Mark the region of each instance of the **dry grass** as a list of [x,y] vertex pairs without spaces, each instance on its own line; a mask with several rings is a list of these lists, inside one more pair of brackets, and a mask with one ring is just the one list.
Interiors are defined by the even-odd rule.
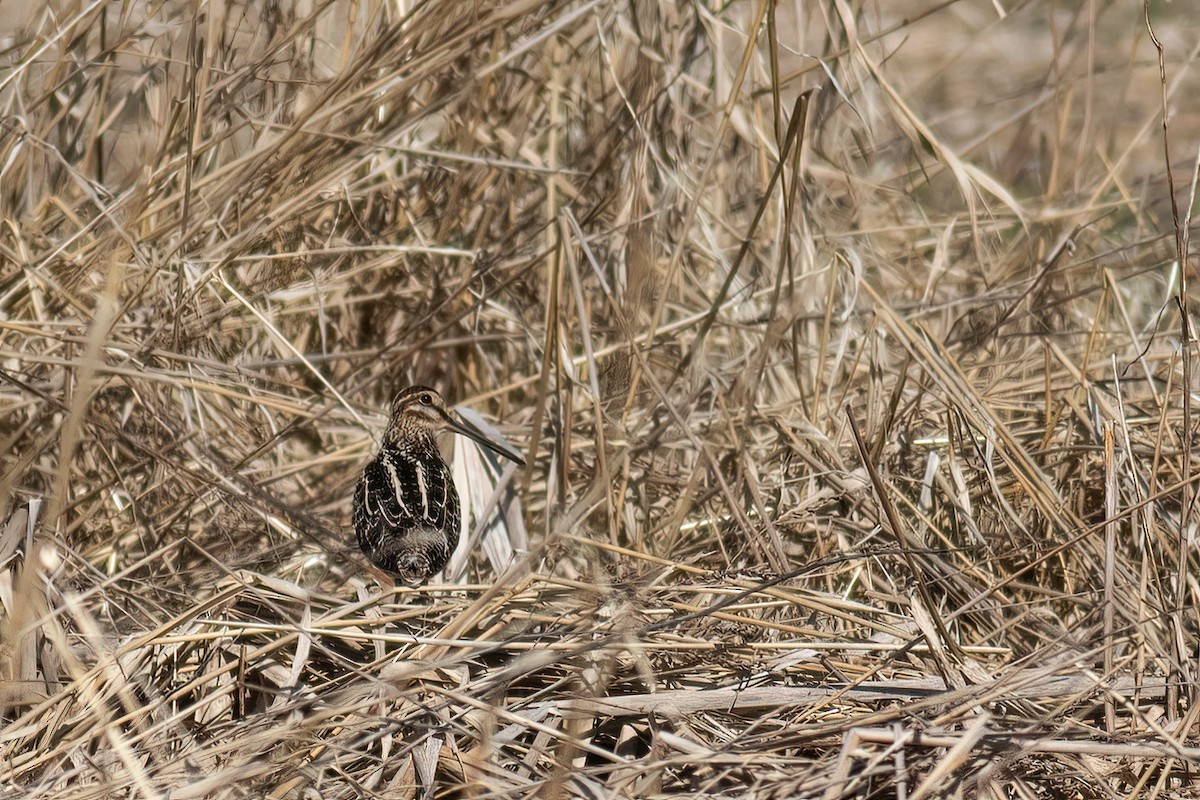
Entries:
[[[0,796],[51,798],[655,797],[852,798],[1195,797],[1200,637],[1192,355],[1186,254],[1200,127],[1199,22],[1180,2],[1151,8],[1165,71],[1139,9],[1128,4],[703,3],[525,2],[106,3],[0,3]],[[520,473],[456,446],[458,484],[473,511],[469,556],[437,586],[393,591],[368,578],[349,529],[349,493],[393,390],[423,382],[490,419],[531,461]]]

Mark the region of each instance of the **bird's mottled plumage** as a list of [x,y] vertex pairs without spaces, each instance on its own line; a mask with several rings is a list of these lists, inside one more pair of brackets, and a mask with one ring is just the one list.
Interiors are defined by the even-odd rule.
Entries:
[[449,428],[523,463],[519,456],[501,449],[451,416],[437,392],[427,387],[417,386],[402,390],[393,401],[390,421],[379,452],[365,467],[353,495],[353,521],[359,546],[374,564],[409,585],[419,585],[443,569],[458,543],[460,528],[460,500],[449,469],[437,445],[436,434]]

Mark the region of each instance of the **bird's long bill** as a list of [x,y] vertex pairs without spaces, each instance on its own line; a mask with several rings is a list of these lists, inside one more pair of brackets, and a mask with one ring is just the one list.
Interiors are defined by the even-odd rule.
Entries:
[[451,430],[467,437],[498,454],[513,461],[522,466],[526,463],[524,458],[518,453],[506,446],[489,438],[479,430],[450,414],[446,414],[444,418]]

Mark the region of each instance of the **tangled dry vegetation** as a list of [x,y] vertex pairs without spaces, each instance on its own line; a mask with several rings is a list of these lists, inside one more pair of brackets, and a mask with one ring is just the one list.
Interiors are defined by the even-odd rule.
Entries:
[[[1195,797],[1198,645],[1192,343],[1188,331],[1188,224],[1199,132],[1196,19],[1183,4],[1153,4],[1146,19],[1134,4],[769,2],[637,4],[596,0],[498,2],[116,3],[5,4],[0,60],[0,796],[50,798],[853,798]],[[441,583],[415,590],[386,588],[367,575],[349,530],[349,493],[395,389],[424,382],[484,417],[530,458],[520,471],[456,443],[457,481],[471,511],[469,549]]]

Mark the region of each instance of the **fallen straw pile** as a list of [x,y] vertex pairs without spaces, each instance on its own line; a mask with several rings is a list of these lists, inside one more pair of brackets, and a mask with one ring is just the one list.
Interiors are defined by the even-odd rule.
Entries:
[[[1168,4],[1143,19],[1127,6],[1002,4],[630,4],[613,2],[250,4],[246,2],[7,4],[0,32],[0,798],[658,797],[1195,797],[1198,645],[1192,339],[1185,255],[1197,133],[1196,18]],[[349,526],[349,495],[395,390],[420,381],[491,423],[530,460],[519,470],[455,443],[455,477],[470,514],[470,547],[435,585],[390,591],[366,575]]]

